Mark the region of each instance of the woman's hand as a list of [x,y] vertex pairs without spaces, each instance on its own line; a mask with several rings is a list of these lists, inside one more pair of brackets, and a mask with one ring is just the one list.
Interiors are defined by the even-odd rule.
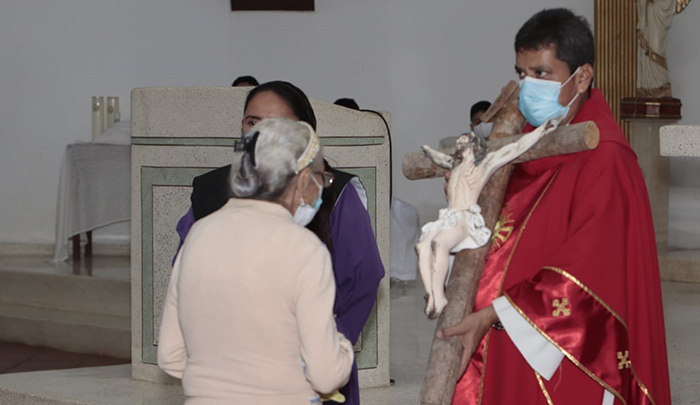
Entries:
[[468,315],[456,325],[442,329],[437,332],[437,337],[441,339],[446,339],[451,337],[458,336],[462,342],[464,348],[461,360],[459,376],[463,375],[472,356],[478,347],[481,341],[488,331],[492,324],[498,321],[498,317],[492,305],[491,305],[479,311]]

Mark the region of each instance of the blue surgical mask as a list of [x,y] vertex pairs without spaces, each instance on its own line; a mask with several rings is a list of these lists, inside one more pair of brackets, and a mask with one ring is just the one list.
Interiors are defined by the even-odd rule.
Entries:
[[318,187],[319,191],[318,197],[315,202],[313,206],[311,206],[305,203],[302,197],[300,197],[301,201],[293,216],[295,223],[301,226],[305,226],[309,224],[313,219],[316,214],[320,208],[322,204],[322,194],[323,188],[315,179],[312,173],[311,178]]
[[580,68],[578,68],[565,82],[561,83],[554,81],[526,77],[520,81],[519,108],[524,117],[532,126],[537,127],[545,123],[548,119],[555,118],[564,119],[568,113],[571,105],[578,98],[578,93],[565,107],[558,103],[561,88],[569,82],[576,74]]

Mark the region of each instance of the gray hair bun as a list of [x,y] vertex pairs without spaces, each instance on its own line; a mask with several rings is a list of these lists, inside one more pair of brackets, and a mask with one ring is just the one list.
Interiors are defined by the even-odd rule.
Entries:
[[316,136],[313,130],[307,123],[281,118],[269,118],[261,121],[243,136],[243,146],[244,152],[237,170],[232,170],[231,189],[235,197],[274,201],[280,197],[295,174],[299,157],[303,154],[310,142]]

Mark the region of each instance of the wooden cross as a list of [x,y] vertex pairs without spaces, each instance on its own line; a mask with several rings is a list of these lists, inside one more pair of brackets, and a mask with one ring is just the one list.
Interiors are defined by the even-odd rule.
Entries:
[[[471,312],[486,258],[491,245],[491,241],[481,248],[462,250],[456,256],[446,293],[449,301],[438,320],[436,328],[439,330],[456,324]],[[455,385],[460,377],[459,372],[460,360],[463,349],[460,339],[456,337],[449,339],[434,339],[427,370],[421,394],[421,405],[451,405]],[[481,119],[485,122],[494,121],[493,129],[488,144],[489,151],[496,150],[506,144],[515,141],[524,127],[525,121],[518,108],[519,84],[511,80]],[[567,126],[561,127],[546,137],[518,159],[514,163],[545,157],[593,149],[598,145],[598,127],[591,122]],[[498,170],[492,177],[482,191],[478,203],[487,226],[493,230],[500,213],[506,188],[512,171],[512,163]],[[429,178],[444,175],[443,171],[421,154],[408,154],[403,162],[403,173],[409,179]]]

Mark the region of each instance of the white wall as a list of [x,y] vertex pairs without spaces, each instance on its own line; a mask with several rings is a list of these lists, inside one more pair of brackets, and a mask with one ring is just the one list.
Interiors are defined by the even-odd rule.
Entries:
[[[679,123],[686,124],[700,124],[700,79],[698,75],[700,63],[700,48],[697,41],[700,36],[698,25],[700,18],[700,4],[692,3],[681,14],[674,17],[672,28],[669,34],[668,52],[670,77],[674,97],[681,99],[683,104],[682,111],[683,118]],[[671,158],[669,214],[669,246],[675,248],[696,249],[700,248],[700,175],[700,158]]]
[[[441,179],[408,181],[401,174],[401,160],[406,153],[416,151],[423,142],[436,145],[441,137],[458,135],[469,128],[469,107],[478,100],[495,98],[508,80],[515,78],[513,42],[515,34],[527,17],[543,8],[560,5],[569,6],[590,19],[594,16],[592,1],[538,0],[503,2],[427,1],[421,0],[377,0],[330,1],[316,0],[317,12],[310,14],[232,13],[233,67],[235,71],[254,72],[264,80],[283,78],[299,84],[311,97],[332,101],[340,97],[353,97],[364,108],[389,110],[392,114],[394,196],[416,205],[423,221],[435,219],[439,208],[444,206]],[[238,59],[235,55],[251,56]]]
[[185,1],[151,0],[90,1],[70,0],[39,1],[3,0],[0,6],[0,168],[0,242],[53,243],[59,171],[64,149],[68,143],[91,138],[90,104],[92,95],[119,95],[123,119],[129,118],[129,95],[132,88],[146,86],[220,85],[229,82],[230,46],[228,4],[226,0],[191,0]]
[[[297,84],[312,97],[332,101],[340,97],[354,97],[363,108],[389,110],[393,115],[394,195],[417,206],[424,222],[433,219],[443,202],[440,179],[407,182],[400,173],[401,158],[424,143],[436,144],[441,137],[457,135],[468,127],[468,109],[475,100],[494,98],[506,82],[514,77],[513,38],[518,28],[533,13],[547,7],[568,6],[592,21],[594,9],[591,0],[532,0],[481,2],[454,0],[317,0],[315,13],[255,12],[230,13],[229,0],[119,0],[30,2],[19,0],[5,0],[0,6],[0,145],[0,242],[51,243],[53,239],[58,172],[65,144],[90,138],[90,95],[119,95],[126,116],[130,89],[141,86],[228,85],[237,75],[252,74],[262,81],[285,79]],[[673,82],[678,92],[683,91],[686,119],[700,112],[700,86],[688,62],[700,57],[688,39],[697,37],[696,18],[700,5],[691,4],[676,20],[669,49]],[[679,39],[685,40],[683,62],[674,63]]]

